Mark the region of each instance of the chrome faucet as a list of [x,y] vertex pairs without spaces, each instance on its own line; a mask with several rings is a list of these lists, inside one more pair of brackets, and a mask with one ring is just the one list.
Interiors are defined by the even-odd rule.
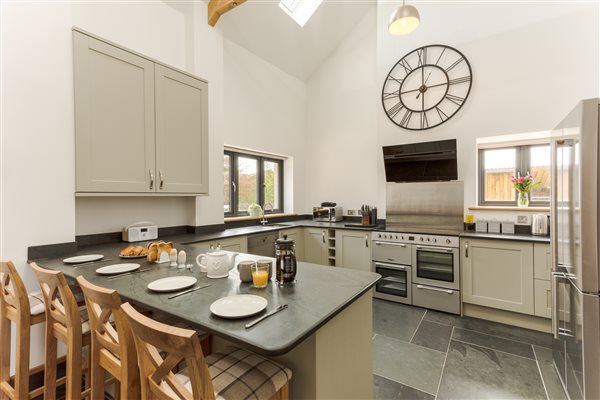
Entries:
[[[262,217],[260,221],[260,222],[264,227],[268,222],[268,221],[265,217],[265,211],[273,211],[273,207],[271,203],[264,203],[262,209]],[[267,208],[268,206],[268,210]]]

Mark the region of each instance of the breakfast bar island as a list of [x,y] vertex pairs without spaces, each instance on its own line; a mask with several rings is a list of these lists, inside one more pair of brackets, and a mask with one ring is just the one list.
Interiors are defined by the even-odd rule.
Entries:
[[[148,309],[169,315],[192,326],[212,334],[213,351],[232,345],[250,350],[280,362],[292,370],[293,376],[290,385],[290,399],[332,399],[371,398],[373,394],[372,339],[372,288],[380,276],[374,273],[298,262],[297,282],[289,286],[280,286],[272,280],[265,289],[254,288],[251,283],[241,283],[236,269],[231,270],[227,278],[210,279],[194,264],[191,270],[150,263],[146,259],[130,260],[139,263],[143,272],[111,278],[97,274],[96,268],[120,262],[116,259],[121,245],[109,244],[80,248],[77,254],[103,254],[107,260],[77,267],[70,266],[62,262],[63,257],[35,260],[41,267],[62,271],[74,285],[76,277],[81,275],[96,285],[117,290],[123,299]],[[241,319],[223,319],[212,314],[209,307],[215,300],[237,294],[253,294],[264,298],[268,303],[265,310],[253,316]],[[167,298],[173,293],[155,293],[146,287],[151,281],[172,276],[194,276],[198,281],[195,286],[210,286],[173,299]],[[288,308],[247,329],[245,324],[286,303]],[[192,246],[177,245],[178,250],[186,250],[189,260],[194,260],[200,251]],[[256,256],[239,254],[237,260]]]

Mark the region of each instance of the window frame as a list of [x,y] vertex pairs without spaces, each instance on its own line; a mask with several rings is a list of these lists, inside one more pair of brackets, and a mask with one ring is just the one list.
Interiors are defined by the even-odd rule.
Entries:
[[[548,146],[551,144],[547,142],[540,143],[519,145],[509,145],[487,146],[478,148],[478,167],[477,171],[478,175],[478,206],[494,206],[517,207],[518,191],[515,190],[515,195],[513,201],[489,201],[485,200],[485,160],[484,153],[489,150],[512,149],[516,149],[515,160],[515,174],[520,173],[522,177],[529,171],[531,171],[530,158],[530,151],[531,147]],[[550,207],[550,201],[530,201],[529,205],[533,207]]]
[[265,203],[265,189],[264,162],[272,162],[278,164],[279,174],[278,178],[279,188],[278,193],[280,201],[279,207],[269,211],[265,212],[265,215],[283,213],[284,207],[284,160],[273,156],[259,155],[238,151],[228,150],[224,150],[224,156],[228,155],[230,158],[229,188],[230,194],[230,212],[224,212],[224,217],[230,217],[247,216],[250,214],[246,211],[238,211],[239,201],[237,188],[239,187],[238,166],[238,161],[239,157],[249,158],[257,160],[257,203],[263,207]]

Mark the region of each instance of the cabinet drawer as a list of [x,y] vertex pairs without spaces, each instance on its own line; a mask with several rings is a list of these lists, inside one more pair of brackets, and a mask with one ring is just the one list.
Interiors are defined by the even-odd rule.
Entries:
[[460,314],[461,302],[460,291],[456,290],[436,288],[430,286],[417,284],[412,284],[412,291],[413,305],[455,314]]
[[551,282],[546,280],[535,279],[534,281],[535,303],[534,312],[536,316],[547,318],[551,318],[552,308]]
[[404,244],[394,243],[374,240],[372,243],[372,259],[377,261],[388,262],[405,265],[411,265],[412,255],[412,251],[411,246]]

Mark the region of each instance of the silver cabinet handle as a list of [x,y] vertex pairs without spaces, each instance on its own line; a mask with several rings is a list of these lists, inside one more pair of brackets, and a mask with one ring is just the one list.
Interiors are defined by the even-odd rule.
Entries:
[[369,246],[368,235],[369,234],[365,235],[365,245],[368,249]]
[[453,290],[430,287],[422,285],[417,285],[417,288],[420,289],[428,290],[432,291],[443,292],[449,294],[453,294],[454,292]]
[[468,258],[469,256],[469,242],[465,242],[465,258]]
[[323,229],[322,234],[322,242],[325,243],[325,232]]
[[161,170],[159,170],[159,176],[160,180],[159,189],[162,190],[163,188],[164,182],[163,175]]
[[378,245],[389,245],[402,247],[406,247],[408,245],[400,243],[387,242],[375,241],[375,244]]
[[559,335],[565,330],[559,327],[559,281],[566,279],[566,275],[561,272],[553,272],[551,275],[551,281],[552,311],[552,320],[551,318],[552,326],[552,333],[555,339],[558,339]]
[[152,190],[154,186],[154,177],[153,173],[151,169],[149,169],[150,182],[149,189]]
[[407,268],[406,266],[395,264],[389,264],[385,263],[375,262],[374,265],[376,266],[389,267],[393,269],[406,270]]

